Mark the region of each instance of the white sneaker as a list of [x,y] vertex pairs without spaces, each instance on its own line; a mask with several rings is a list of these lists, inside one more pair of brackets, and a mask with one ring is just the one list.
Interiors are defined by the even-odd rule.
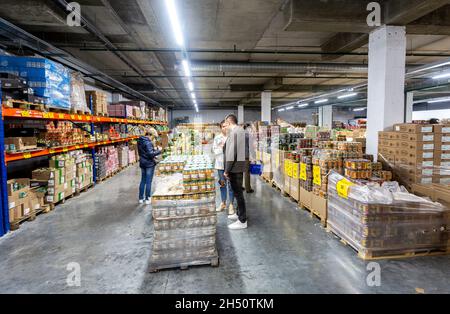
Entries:
[[224,210],[226,207],[227,206],[223,203],[221,203],[221,205],[217,207],[216,212],[220,212]]
[[228,219],[233,220],[238,220],[238,215],[235,213],[236,214],[228,215]]
[[141,198],[139,201],[139,204],[143,204],[144,202],[143,198],[142,200]]
[[233,230],[237,230],[246,229],[247,227],[247,221],[244,223],[243,223],[238,220],[237,221],[229,225],[228,226],[229,229]]
[[150,198],[146,200],[145,199],[145,204],[148,205],[152,204],[151,203],[151,198]]

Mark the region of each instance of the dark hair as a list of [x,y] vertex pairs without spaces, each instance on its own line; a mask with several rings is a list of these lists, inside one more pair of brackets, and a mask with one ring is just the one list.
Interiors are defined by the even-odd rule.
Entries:
[[232,124],[236,124],[238,123],[238,119],[237,119],[236,115],[232,114],[230,114],[226,116],[225,120],[231,119],[230,120],[234,123]]
[[220,127],[224,126],[222,125],[227,121],[223,120],[222,120],[219,125]]

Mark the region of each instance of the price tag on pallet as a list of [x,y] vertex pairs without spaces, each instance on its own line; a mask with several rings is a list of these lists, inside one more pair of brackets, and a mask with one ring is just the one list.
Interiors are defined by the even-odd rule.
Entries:
[[321,170],[319,166],[315,165],[313,167],[313,183],[316,185],[321,186]]
[[352,186],[356,185],[355,184],[346,179],[341,179],[343,180],[338,181],[336,185],[336,189],[339,196],[343,198],[348,199],[349,188]]
[[21,116],[24,117],[29,117],[31,116],[31,112],[27,110],[23,110],[22,112],[21,110]]
[[28,159],[32,157],[31,153],[27,152],[28,153],[23,153],[23,157],[24,159]]
[[306,164],[304,163],[300,163],[300,174],[299,176],[301,180],[306,181],[307,179]]

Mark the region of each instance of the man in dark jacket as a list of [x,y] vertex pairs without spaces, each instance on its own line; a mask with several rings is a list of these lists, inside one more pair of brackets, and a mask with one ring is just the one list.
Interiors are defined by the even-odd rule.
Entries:
[[236,221],[228,226],[231,230],[243,229],[247,228],[247,221],[246,206],[242,188],[244,173],[248,167],[248,156],[249,152],[248,145],[248,138],[245,130],[237,125],[237,116],[230,114],[225,120],[228,125],[228,132],[229,132],[224,149],[224,166],[225,164],[224,176],[230,180],[231,187],[237,202],[237,214],[231,215],[228,218]]
[[[161,154],[161,149],[155,149],[151,139],[151,137],[156,137],[150,132],[146,130],[145,136],[141,136],[138,140],[138,152],[140,159],[140,166],[142,173],[140,185],[139,190],[139,203],[142,204],[145,200],[145,204],[150,204],[151,191],[152,181],[156,164],[155,157]],[[145,199],[144,196],[144,191],[145,193]]]

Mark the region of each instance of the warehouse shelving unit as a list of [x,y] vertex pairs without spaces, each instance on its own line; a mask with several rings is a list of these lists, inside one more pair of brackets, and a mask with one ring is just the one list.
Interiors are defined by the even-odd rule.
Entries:
[[[91,126],[91,134],[93,135],[95,124],[116,123],[128,125],[130,124],[147,125],[160,125],[165,126],[168,122],[160,121],[153,121],[134,119],[109,117],[81,114],[68,113],[50,112],[5,107],[1,104],[0,109],[0,149],[3,153],[0,154],[0,181],[1,197],[0,226],[0,236],[2,236],[10,230],[7,185],[7,165],[11,162],[45,156],[49,156],[79,149],[90,149],[94,163],[94,185],[96,176],[95,169],[95,148],[101,146],[117,143],[127,143],[138,138],[140,136],[133,136],[112,140],[79,144],[61,147],[38,149],[26,152],[6,153],[4,141],[5,137],[4,126],[4,119],[16,119],[53,120],[89,123]],[[2,92],[0,87],[0,99],[2,99]],[[90,106],[92,110],[92,100],[90,100]],[[125,131],[128,132],[128,126]]]

